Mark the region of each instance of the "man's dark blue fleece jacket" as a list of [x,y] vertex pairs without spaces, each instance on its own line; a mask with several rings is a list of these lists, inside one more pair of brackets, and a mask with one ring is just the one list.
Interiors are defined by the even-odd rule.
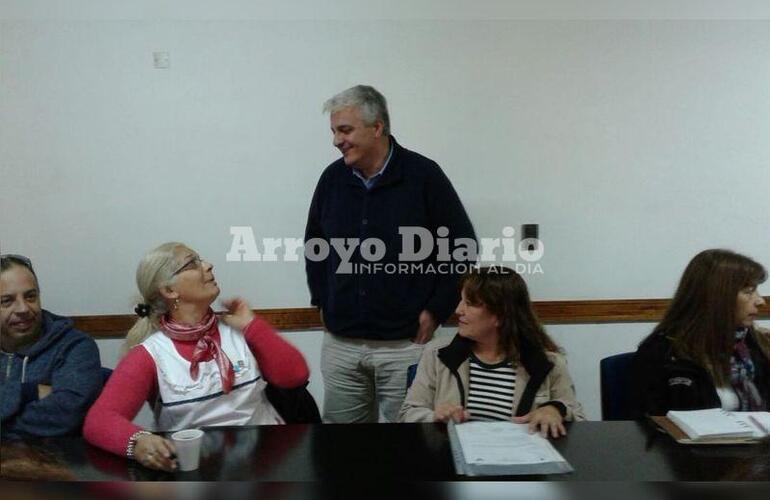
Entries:
[[[304,241],[320,238],[328,242],[333,238],[356,238],[360,243],[369,238],[378,238],[385,243],[386,251],[379,270],[347,273],[336,272],[341,262],[340,254],[331,247],[328,257],[320,262],[306,258],[306,269],[312,304],[322,309],[325,325],[331,333],[346,337],[388,340],[411,338],[417,333],[419,315],[423,309],[430,311],[438,322],[442,323],[452,314],[459,300],[458,283],[461,274],[439,272],[451,270],[458,261],[438,262],[436,244],[430,256],[416,263],[401,262],[410,265],[408,272],[390,272],[398,265],[403,242],[398,227],[416,226],[428,229],[435,240],[439,227],[447,227],[451,253],[457,238],[470,239],[476,244],[473,227],[459,198],[448,178],[434,161],[400,146],[391,135],[393,153],[385,171],[369,191],[342,158],[329,165],[321,175],[312,199]],[[360,245],[350,259],[352,264],[374,264],[362,257]],[[469,262],[476,262],[473,254]],[[411,264],[422,264],[421,269]]]
[[[25,437],[79,434],[86,413],[101,391],[102,381],[100,358],[96,343],[86,334],[73,328],[72,320],[42,310],[42,336],[33,344],[15,353],[0,352],[0,401],[2,412],[2,425],[0,432],[3,439]],[[38,385],[50,385],[53,391],[42,399],[38,399]]]

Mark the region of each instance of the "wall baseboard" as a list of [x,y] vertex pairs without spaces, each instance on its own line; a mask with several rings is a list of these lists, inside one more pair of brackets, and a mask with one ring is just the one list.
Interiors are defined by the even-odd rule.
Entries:
[[[655,322],[661,320],[670,299],[610,299],[608,300],[571,300],[534,302],[534,307],[541,321],[545,324],[614,323],[633,322]],[[314,308],[275,308],[254,310],[257,314],[261,315],[279,331],[296,331],[323,330],[318,311]],[[122,338],[137,319],[135,315],[83,315],[73,317],[76,328],[88,333],[95,338]],[[765,318],[770,317],[770,305],[761,307],[761,317]],[[455,325],[457,319],[453,316],[445,325]],[[770,303],[770,297],[765,297],[766,302]]]

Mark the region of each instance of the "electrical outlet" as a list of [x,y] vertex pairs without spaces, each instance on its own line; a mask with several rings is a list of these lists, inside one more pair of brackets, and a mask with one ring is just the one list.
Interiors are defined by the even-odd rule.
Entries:
[[[522,241],[528,239],[539,240],[539,224],[523,224],[521,234]],[[537,245],[533,242],[528,242],[527,249],[528,251],[532,252],[537,250]]]

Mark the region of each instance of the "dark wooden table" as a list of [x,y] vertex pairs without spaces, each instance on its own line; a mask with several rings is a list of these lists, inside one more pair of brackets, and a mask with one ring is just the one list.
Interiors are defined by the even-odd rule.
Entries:
[[[79,438],[47,439],[29,443],[50,451],[81,480],[177,480],[297,482],[312,481],[463,481],[468,478],[455,475],[445,426],[441,424],[376,424],[336,425],[326,424],[223,428],[208,429],[204,440],[200,469],[193,472],[169,474],[148,470],[135,463],[92,447]],[[763,450],[757,445],[711,446],[682,446],[644,423],[634,422],[581,422],[570,425],[567,437],[552,442],[576,470],[567,475],[502,477],[490,478],[497,480],[601,481],[716,481],[743,462],[758,456]]]

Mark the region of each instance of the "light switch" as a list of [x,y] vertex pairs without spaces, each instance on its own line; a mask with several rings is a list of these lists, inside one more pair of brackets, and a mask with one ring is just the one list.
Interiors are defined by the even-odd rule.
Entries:
[[153,56],[154,68],[159,69],[168,69],[170,66],[170,56],[168,52],[158,51],[160,52],[153,52]]

